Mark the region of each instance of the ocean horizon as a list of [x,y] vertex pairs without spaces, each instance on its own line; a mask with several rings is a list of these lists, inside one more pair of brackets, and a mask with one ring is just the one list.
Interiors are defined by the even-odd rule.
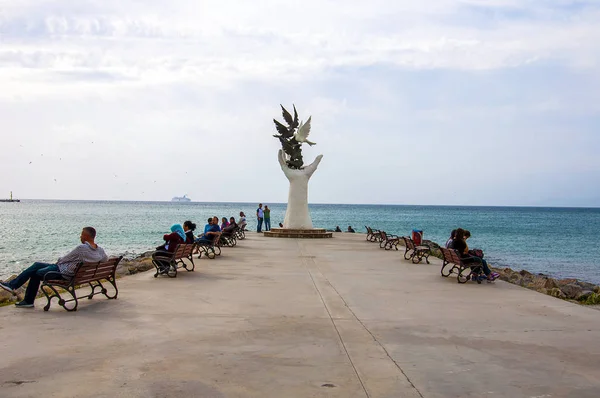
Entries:
[[[339,225],[343,231],[350,225],[358,232],[365,232],[365,225],[397,235],[410,235],[412,229],[424,230],[424,238],[443,245],[451,230],[460,227],[470,230],[473,237],[467,242],[471,248],[482,248],[492,266],[527,270],[531,272],[548,274],[554,277],[572,277],[600,284],[600,268],[597,260],[600,256],[600,208],[590,207],[482,206],[312,203],[310,207],[314,227],[332,229]],[[250,231],[256,229],[255,211],[258,203],[248,202],[198,202],[22,199],[20,203],[0,203],[0,278],[18,272],[35,261],[53,262],[77,245],[80,229],[89,224],[98,230],[98,243],[111,255],[136,256],[161,244],[163,234],[167,233],[171,224],[192,220],[200,231],[210,216],[239,218],[239,212],[244,211],[248,218]],[[273,227],[282,222],[286,207],[286,203],[265,202],[271,209],[271,223]],[[375,246],[365,243],[365,250],[375,250]]]
[[[308,205],[341,205],[364,206],[383,206],[428,207],[435,207],[446,208],[450,207],[471,208],[511,208],[515,209],[524,208],[555,209],[600,209],[600,206],[571,206],[511,205],[481,205],[459,204],[406,204],[384,203],[347,203],[325,202],[312,202]],[[268,205],[273,204],[287,206],[286,202],[266,202],[232,201],[217,202],[205,201],[175,202],[171,200],[128,200],[106,199],[50,199],[28,198],[20,198],[20,202],[105,202],[128,203],[171,203],[184,205],[191,204],[243,204],[243,205],[263,203]]]

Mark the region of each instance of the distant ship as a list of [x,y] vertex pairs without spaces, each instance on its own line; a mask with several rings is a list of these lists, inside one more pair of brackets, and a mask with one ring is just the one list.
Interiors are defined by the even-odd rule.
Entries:
[[191,199],[187,197],[187,195],[182,196],[184,197],[173,197],[171,201],[174,202],[191,202]]
[[20,202],[20,200],[18,199],[13,199],[12,192],[11,190],[10,195],[10,199],[0,199],[0,202]]

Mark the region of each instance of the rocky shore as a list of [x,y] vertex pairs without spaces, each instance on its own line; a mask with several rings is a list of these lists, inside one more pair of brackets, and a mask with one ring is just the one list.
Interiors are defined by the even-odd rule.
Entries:
[[500,279],[532,290],[558,298],[569,300],[574,300],[580,303],[592,305],[600,304],[600,286],[575,279],[557,279],[541,274],[533,274],[525,270],[517,271],[507,268],[492,268],[500,274]]
[[[500,279],[507,282],[545,294],[558,298],[575,302],[586,305],[600,305],[600,286],[575,279],[556,279],[543,274],[533,274],[525,270],[516,271],[510,268],[497,268],[490,265],[493,270],[500,274]],[[432,255],[441,259],[442,255],[439,249],[440,247],[436,242],[424,240],[424,244],[428,245],[432,251]]]

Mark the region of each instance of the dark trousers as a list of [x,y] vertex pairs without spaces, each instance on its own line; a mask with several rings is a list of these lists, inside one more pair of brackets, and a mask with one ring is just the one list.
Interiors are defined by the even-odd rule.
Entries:
[[262,232],[262,230],[263,218],[257,218],[257,231],[258,233]]
[[491,270],[488,265],[485,259],[478,257],[471,257],[464,260],[463,260],[466,264],[475,263],[480,263],[483,269],[484,274],[488,277],[491,273]]
[[[164,268],[169,268],[171,264],[170,258],[173,254],[173,253],[166,251],[157,250],[154,255],[156,255],[154,259],[159,266],[159,268],[166,269]],[[164,258],[169,258],[168,260]]]
[[33,304],[35,299],[41,282],[46,274],[52,272],[57,272],[57,280],[60,274],[57,264],[52,264],[36,262],[25,270],[14,279],[7,283],[12,289],[17,289],[24,285],[28,280],[29,282],[25,294],[24,300],[26,303]]
[[270,231],[271,229],[270,218],[264,218],[265,229],[266,231]]

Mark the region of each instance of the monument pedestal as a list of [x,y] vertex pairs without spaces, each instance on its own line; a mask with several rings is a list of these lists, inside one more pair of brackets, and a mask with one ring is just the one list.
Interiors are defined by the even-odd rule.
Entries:
[[332,238],[333,236],[332,232],[328,232],[324,229],[315,228],[311,229],[299,229],[277,228],[273,228],[269,231],[265,231],[263,235],[267,237],[290,238],[302,238],[309,239],[328,238]]

